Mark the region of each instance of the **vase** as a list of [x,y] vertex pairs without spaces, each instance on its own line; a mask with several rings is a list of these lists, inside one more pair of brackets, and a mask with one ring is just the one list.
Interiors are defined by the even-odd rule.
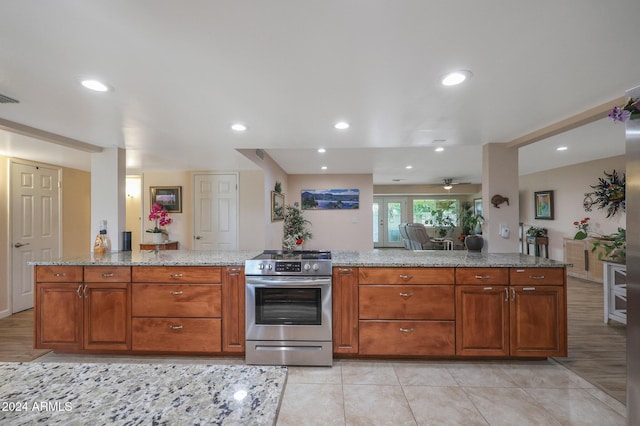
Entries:
[[163,243],[164,239],[164,234],[162,233],[152,233],[152,243],[157,244],[159,244]]
[[473,252],[480,252],[482,249],[484,244],[484,240],[482,236],[480,235],[468,235],[465,239],[464,241],[468,251]]

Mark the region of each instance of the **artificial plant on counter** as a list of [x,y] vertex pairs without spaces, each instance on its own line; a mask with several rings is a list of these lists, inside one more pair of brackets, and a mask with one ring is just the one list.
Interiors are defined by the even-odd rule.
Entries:
[[283,229],[283,249],[288,250],[292,250],[295,248],[301,248],[305,241],[312,239],[312,233],[308,231],[306,227],[312,223],[304,218],[303,213],[297,201],[292,205],[286,205],[285,209]]

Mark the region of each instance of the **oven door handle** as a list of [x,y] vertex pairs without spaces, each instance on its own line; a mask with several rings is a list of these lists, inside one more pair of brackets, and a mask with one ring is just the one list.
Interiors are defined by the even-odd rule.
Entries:
[[316,285],[325,285],[331,283],[331,277],[289,277],[285,278],[279,277],[278,278],[272,277],[252,277],[250,278],[246,278],[246,284],[253,286],[290,286],[294,287],[296,286],[307,285],[311,286]]

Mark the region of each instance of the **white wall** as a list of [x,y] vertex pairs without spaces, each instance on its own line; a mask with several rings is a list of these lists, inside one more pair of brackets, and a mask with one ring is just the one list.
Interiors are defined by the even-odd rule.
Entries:
[[[520,218],[525,224],[525,231],[530,226],[542,227],[549,229],[549,246],[550,258],[556,260],[563,260],[563,237],[573,238],[577,230],[572,223],[586,217],[590,218],[590,231],[600,234],[610,234],[616,232],[618,227],[626,227],[626,214],[622,213],[607,219],[605,210],[599,210],[594,204],[592,212],[586,212],[583,207],[584,194],[592,191],[591,185],[595,185],[600,177],[604,177],[603,171],[610,173],[614,169],[621,175],[625,172],[626,160],[624,156],[617,156],[521,176],[519,180]],[[534,205],[534,191],[554,190],[554,220],[535,220]]]
[[[285,199],[285,204],[290,205],[301,200],[301,189],[360,189],[360,205],[358,210],[303,210],[304,217],[311,222],[309,229],[314,236],[309,242],[305,242],[305,249],[352,250],[371,250],[373,246],[373,216],[372,212],[373,196],[373,176],[369,174],[321,175],[289,175],[288,188]],[[281,245],[282,233],[279,238]]]

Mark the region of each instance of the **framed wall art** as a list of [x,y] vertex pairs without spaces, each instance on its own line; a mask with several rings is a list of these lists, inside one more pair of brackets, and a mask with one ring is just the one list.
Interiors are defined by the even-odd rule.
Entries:
[[326,189],[321,190],[313,189],[306,189],[301,191],[302,209],[307,210],[332,210],[355,209],[359,209],[359,189]]
[[150,200],[151,204],[157,203],[163,206],[166,211],[170,213],[182,213],[182,198],[181,194],[182,190],[182,186],[150,186]]
[[476,198],[478,199],[474,199],[474,215],[481,215],[483,214],[482,199],[483,198]]
[[554,220],[553,191],[548,189],[547,191],[540,191],[534,192],[535,219],[550,220]]
[[284,205],[285,201],[284,194],[275,191],[271,191],[271,222],[280,221],[284,219]]

